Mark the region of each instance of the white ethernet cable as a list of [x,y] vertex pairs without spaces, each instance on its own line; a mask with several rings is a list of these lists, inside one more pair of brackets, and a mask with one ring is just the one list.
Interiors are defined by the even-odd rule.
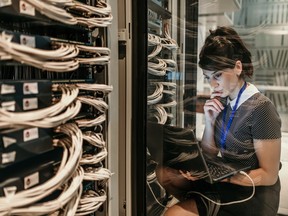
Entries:
[[86,64],[95,65],[93,64],[104,65],[110,63],[110,49],[106,47],[99,47],[91,46],[77,45],[77,48],[81,51],[88,53],[95,54],[96,56],[88,58],[81,57],[75,58],[82,64]]
[[166,71],[177,71],[177,69],[178,65],[177,65],[176,61],[175,61],[171,59],[161,59],[167,64]]
[[[10,126],[18,126],[23,127],[28,126],[46,128],[53,128],[65,123],[70,120],[74,118],[79,112],[81,108],[81,103],[80,101],[76,101],[69,105],[65,111],[55,116],[50,117],[35,121],[29,121],[25,122],[17,121],[10,122]],[[12,122],[15,125],[11,125]],[[1,125],[0,127],[1,129]]]
[[179,47],[176,41],[177,40],[172,39],[171,34],[170,36],[169,26],[167,22],[164,26],[164,38],[161,38],[161,42],[162,46],[166,48],[171,50],[174,49],[178,49]]
[[97,57],[92,57],[88,58],[90,57],[83,58],[79,57],[75,58],[80,64],[97,65],[105,65],[110,63],[110,56],[95,56]]
[[168,116],[166,111],[164,107],[160,105],[156,104],[158,105],[153,106],[153,108],[157,111],[154,115],[154,116],[157,120],[159,124],[165,124],[167,122]]
[[77,99],[82,103],[90,105],[97,109],[99,111],[103,113],[108,109],[108,104],[100,98],[97,99],[91,96],[78,96]]
[[152,59],[153,58],[158,55],[161,51],[162,49],[161,38],[159,36],[152,34],[148,34],[148,46],[154,46],[154,48],[152,52],[148,55],[148,60]]
[[[66,134],[70,139],[60,140],[56,144],[64,147],[63,157],[59,168],[57,172],[53,177],[42,184],[29,189],[24,190],[17,193],[13,190],[11,188],[7,189],[6,197],[0,197],[0,215],[16,215],[14,214],[22,215],[26,215],[26,212],[29,215],[37,215],[30,212],[42,212],[41,216],[46,213],[42,211],[47,211],[51,212],[56,208],[58,209],[63,207],[71,198],[70,196],[75,193],[75,192],[82,183],[83,176],[81,168],[77,169],[80,159],[82,155],[82,133],[80,129],[74,124],[67,124],[59,126],[56,130],[56,132],[62,133]],[[47,209],[44,204],[37,206],[32,206],[37,202],[46,197],[65,183],[67,183],[67,180],[71,179],[72,176],[72,181],[69,189],[66,190],[70,192],[68,192],[59,197],[58,201],[51,203],[47,202]],[[75,173],[76,169],[78,173]],[[29,205],[30,207],[25,207]]]
[[171,95],[175,95],[176,93],[176,83],[170,82],[158,82],[164,86],[165,86],[169,89],[165,89],[164,87],[163,92],[163,93]]
[[73,0],[45,0],[50,4],[55,5],[55,6],[64,8],[65,7],[69,6],[74,5]]
[[112,21],[113,17],[111,13],[108,17],[93,17],[89,18],[81,17],[75,17],[75,20],[76,18],[78,24],[81,25],[87,26],[89,28],[102,27],[106,27],[112,23]]
[[106,148],[101,148],[103,149],[99,152],[95,154],[83,154],[81,159],[80,161],[80,165],[88,164],[92,165],[90,164],[96,164],[102,161],[107,157],[108,153]]
[[[79,188],[71,199],[66,205],[63,211],[61,208],[60,211],[64,214],[62,215],[69,216],[75,216],[78,206],[78,205],[80,201],[83,190],[83,185],[81,184]],[[56,212],[53,212],[50,216],[51,216]]]
[[[204,198],[205,199],[216,205],[221,206],[236,204],[248,201],[249,200],[254,196],[255,192],[255,184],[253,180],[246,172],[242,171],[239,172],[239,173],[245,176],[251,181],[252,187],[252,192],[250,196],[246,198],[240,200],[236,200],[224,203],[216,202],[216,201],[211,199],[203,194],[199,192],[193,191],[188,192],[190,193],[197,194]],[[232,190],[231,193],[233,193]]]
[[103,204],[107,199],[107,196],[105,191],[104,190],[98,191],[88,190],[83,193],[79,202],[76,214],[74,215],[79,216],[81,216],[90,214],[96,212]]
[[[11,42],[12,37],[7,37],[7,34],[3,31],[0,37],[0,45],[1,59],[6,59],[11,57],[13,59],[23,64],[27,64],[43,70],[58,72],[65,72],[72,71],[76,70],[79,66],[79,62],[72,58],[77,56],[79,52],[75,46],[71,45],[67,45],[62,44],[58,49],[54,50],[44,50],[33,48],[23,45]],[[6,52],[6,57],[2,54]],[[57,62],[55,60],[55,56],[56,58]]]
[[159,36],[149,33],[148,34],[148,46],[162,45],[161,44],[161,38]]
[[158,55],[161,51],[162,49],[162,45],[160,44],[161,45],[156,45],[153,50],[148,56],[148,60],[152,59],[153,58]]
[[75,17],[69,13],[64,9],[58,7],[41,0],[22,0],[24,1],[31,5],[38,11],[45,16],[46,16],[54,20],[70,25],[76,25],[77,23],[77,21]]
[[79,90],[74,86],[67,86],[54,84],[52,88],[52,90],[57,91],[61,89],[62,93],[60,101],[53,105],[49,107],[32,111],[20,112],[10,112],[3,109],[0,109],[1,120],[0,123],[0,128],[3,123],[6,122],[9,124],[20,123],[31,121],[42,120],[42,119],[54,116],[60,113],[70,105],[77,98]]
[[166,75],[166,70],[167,66],[166,62],[159,58],[157,58],[158,63],[153,62],[149,61],[148,64],[148,72],[154,75],[158,76],[162,76]]
[[177,104],[178,103],[174,100],[173,100],[170,102],[162,104],[157,104],[163,107],[175,107]]
[[111,50],[109,48],[105,47],[88,46],[83,45],[76,45],[79,50],[82,51],[86,52],[99,54],[110,55]]
[[83,140],[87,141],[90,144],[96,147],[100,148],[104,148],[106,145],[105,140],[104,142],[103,134],[101,133],[97,133],[93,131],[86,131],[84,132],[83,133]]
[[113,87],[108,85],[102,84],[97,84],[81,83],[77,83],[76,86],[78,89],[83,90],[99,92],[108,93],[112,92],[113,88]]
[[111,176],[112,174],[110,170],[106,168],[101,167],[97,168],[93,167],[88,167],[84,168],[84,180],[95,181],[108,180]]
[[103,16],[107,16],[111,15],[112,11],[111,6],[104,1],[100,0],[98,0],[95,6],[88,5],[77,1],[73,1],[73,6],[72,4],[69,8],[73,9],[78,10],[85,13],[85,14],[89,16],[96,15]]
[[103,114],[99,116],[94,119],[83,119],[75,120],[76,124],[77,122],[78,127],[82,128],[83,127],[93,127],[99,125],[105,121],[106,120],[106,116],[107,115]]
[[163,91],[164,89],[163,84],[159,83],[154,83],[156,88],[155,87],[155,91],[152,94],[147,96],[147,105],[150,105],[158,103],[163,97]]
[[48,214],[64,208],[68,213],[64,215],[71,215],[71,216],[75,215],[75,213],[77,209],[78,202],[76,202],[78,197],[80,199],[82,188],[82,184],[83,180],[84,172],[82,168],[78,166],[76,170],[68,181],[60,187],[64,189],[63,190],[59,196],[55,199],[50,201],[35,203],[31,203],[31,205],[13,209],[11,210],[12,215],[34,215],[32,216]]

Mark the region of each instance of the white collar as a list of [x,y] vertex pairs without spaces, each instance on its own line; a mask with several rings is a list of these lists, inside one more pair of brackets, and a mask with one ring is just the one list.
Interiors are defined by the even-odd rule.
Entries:
[[[238,107],[237,108],[243,103],[250,98],[250,97],[259,92],[259,90],[252,84],[247,82],[247,86],[243,92],[240,98],[238,103]],[[230,103],[231,108],[233,109],[234,106],[236,102],[237,98],[238,97],[234,98],[231,102],[228,96],[227,103],[228,104]]]

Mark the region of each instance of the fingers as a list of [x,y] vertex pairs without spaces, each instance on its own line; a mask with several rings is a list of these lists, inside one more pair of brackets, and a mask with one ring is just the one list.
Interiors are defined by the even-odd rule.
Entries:
[[221,112],[224,108],[223,104],[217,99],[216,98],[212,98],[212,99],[207,100],[204,106],[204,108],[217,112]]
[[179,171],[183,177],[189,180],[194,181],[199,179],[199,178],[192,176],[190,172],[189,171],[185,171],[179,170]]

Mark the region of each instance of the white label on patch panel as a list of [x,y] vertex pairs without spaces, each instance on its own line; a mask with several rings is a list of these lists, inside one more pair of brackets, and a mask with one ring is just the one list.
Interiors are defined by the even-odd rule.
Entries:
[[9,6],[7,5],[12,5],[12,1],[10,0],[0,0],[0,7]]
[[27,189],[39,183],[39,173],[37,172],[35,173],[34,173],[24,178],[24,188]]
[[13,138],[4,136],[2,138],[4,147],[6,148],[13,144],[17,142],[17,140]]
[[25,14],[33,16],[35,16],[35,8],[31,5],[24,1],[22,1],[20,0],[19,3],[19,10],[21,14]]
[[23,131],[23,138],[24,142],[32,140],[39,138],[39,133],[38,128],[30,128]]
[[4,153],[2,153],[2,164],[8,164],[6,163],[14,162],[16,157],[16,151],[12,151],[14,152]]
[[1,87],[1,93],[2,95],[7,94],[11,94],[16,93],[15,86],[14,85],[2,84]]
[[23,93],[24,95],[33,94],[38,94],[39,92],[38,87],[38,83],[24,83],[23,86]]
[[38,99],[36,98],[27,98],[23,99],[23,110],[28,110],[37,109],[38,107]]
[[36,46],[36,44],[35,37],[26,35],[21,35],[20,38],[20,44],[30,47],[35,48]]
[[16,102],[14,101],[9,101],[5,102],[2,102],[1,105],[2,108],[9,111],[15,111]]

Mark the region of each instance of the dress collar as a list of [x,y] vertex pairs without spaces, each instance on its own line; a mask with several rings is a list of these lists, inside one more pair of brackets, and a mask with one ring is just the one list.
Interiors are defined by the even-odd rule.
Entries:
[[[247,82],[247,86],[243,93],[242,94],[239,100],[237,110],[238,108],[238,107],[252,96],[255,94],[259,92],[259,90],[252,84]],[[230,104],[231,108],[233,109],[234,104],[235,106],[236,100],[238,98],[236,98],[232,100],[229,99],[229,96],[227,99],[227,104],[231,103]]]

